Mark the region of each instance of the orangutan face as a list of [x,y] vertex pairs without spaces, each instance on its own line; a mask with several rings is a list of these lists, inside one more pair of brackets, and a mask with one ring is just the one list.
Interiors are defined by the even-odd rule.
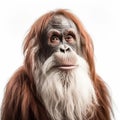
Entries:
[[[43,48],[41,59],[43,57],[46,59],[43,61],[37,60],[39,61],[34,63],[39,63],[39,65],[36,65],[36,69],[34,72],[35,79],[38,92],[39,93],[48,112],[52,118],[59,120],[64,119],[68,119],[73,118],[70,120],[74,120],[76,118],[82,119],[82,114],[87,114],[84,112],[91,110],[93,102],[97,103],[96,102],[96,98],[94,89],[89,74],[89,68],[87,63],[83,57],[81,57],[79,52],[77,51],[80,51],[80,36],[78,32],[77,28],[73,22],[69,19],[61,15],[57,15],[52,18],[48,24],[46,30],[45,28],[44,35],[42,41],[44,50]],[[63,114],[67,111],[66,115]],[[89,108],[86,107],[89,106]],[[56,109],[56,111],[53,110]]]

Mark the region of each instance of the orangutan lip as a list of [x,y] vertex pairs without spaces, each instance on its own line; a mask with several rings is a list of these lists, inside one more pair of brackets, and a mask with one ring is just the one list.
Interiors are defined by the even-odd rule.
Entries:
[[58,68],[64,70],[69,70],[74,69],[78,66],[76,65],[58,65],[60,66],[55,66]]

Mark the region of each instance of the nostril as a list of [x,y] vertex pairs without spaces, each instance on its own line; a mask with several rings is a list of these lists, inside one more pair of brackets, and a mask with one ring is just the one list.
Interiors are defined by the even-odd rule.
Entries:
[[66,52],[69,52],[70,50],[69,46],[66,50]]
[[69,47],[67,48],[60,48],[60,52],[65,53],[66,52],[70,52],[70,48]]
[[63,53],[70,52],[71,52],[71,47],[67,45],[63,45],[59,46],[59,52]]
[[60,52],[66,53],[65,52],[65,50],[61,48],[60,47]]

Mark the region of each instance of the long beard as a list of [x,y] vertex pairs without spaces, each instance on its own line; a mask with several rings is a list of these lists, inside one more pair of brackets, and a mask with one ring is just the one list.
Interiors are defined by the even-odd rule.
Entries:
[[[89,70],[88,66],[86,62],[83,58],[79,57],[78,58],[79,67],[78,68],[67,71],[62,71],[58,69],[53,67],[55,63],[55,60],[53,56],[51,56],[51,57],[47,59],[45,63],[42,66],[41,64],[37,65],[36,69],[34,72],[34,76],[36,83],[37,90],[40,96],[41,97],[46,109],[48,112],[52,120],[89,120],[94,115],[95,107],[97,104],[97,100],[95,92],[92,81],[89,74]],[[39,70],[40,67],[42,67],[42,70]]]

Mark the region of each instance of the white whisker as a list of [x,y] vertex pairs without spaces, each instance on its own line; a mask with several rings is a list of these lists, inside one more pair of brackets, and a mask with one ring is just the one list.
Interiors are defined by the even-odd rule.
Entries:
[[[42,67],[42,71],[39,70],[39,65],[36,71],[35,73],[34,71],[34,76],[37,76],[37,78],[35,77],[37,86],[37,90],[42,99],[47,110],[53,120],[60,120],[64,119],[73,120],[80,119],[78,120],[83,120],[84,116],[86,116],[89,111],[92,115],[94,115],[94,105],[98,103],[97,102],[95,91],[93,86],[92,81],[89,75],[89,68],[85,60],[77,55],[75,56],[77,60],[76,63],[80,67],[78,67],[75,69],[68,71],[63,71],[53,67],[57,64],[56,59],[56,58],[53,54],[51,57],[49,57],[41,67]],[[69,58],[68,56],[68,62],[70,58],[71,59],[72,56],[70,56]]]

